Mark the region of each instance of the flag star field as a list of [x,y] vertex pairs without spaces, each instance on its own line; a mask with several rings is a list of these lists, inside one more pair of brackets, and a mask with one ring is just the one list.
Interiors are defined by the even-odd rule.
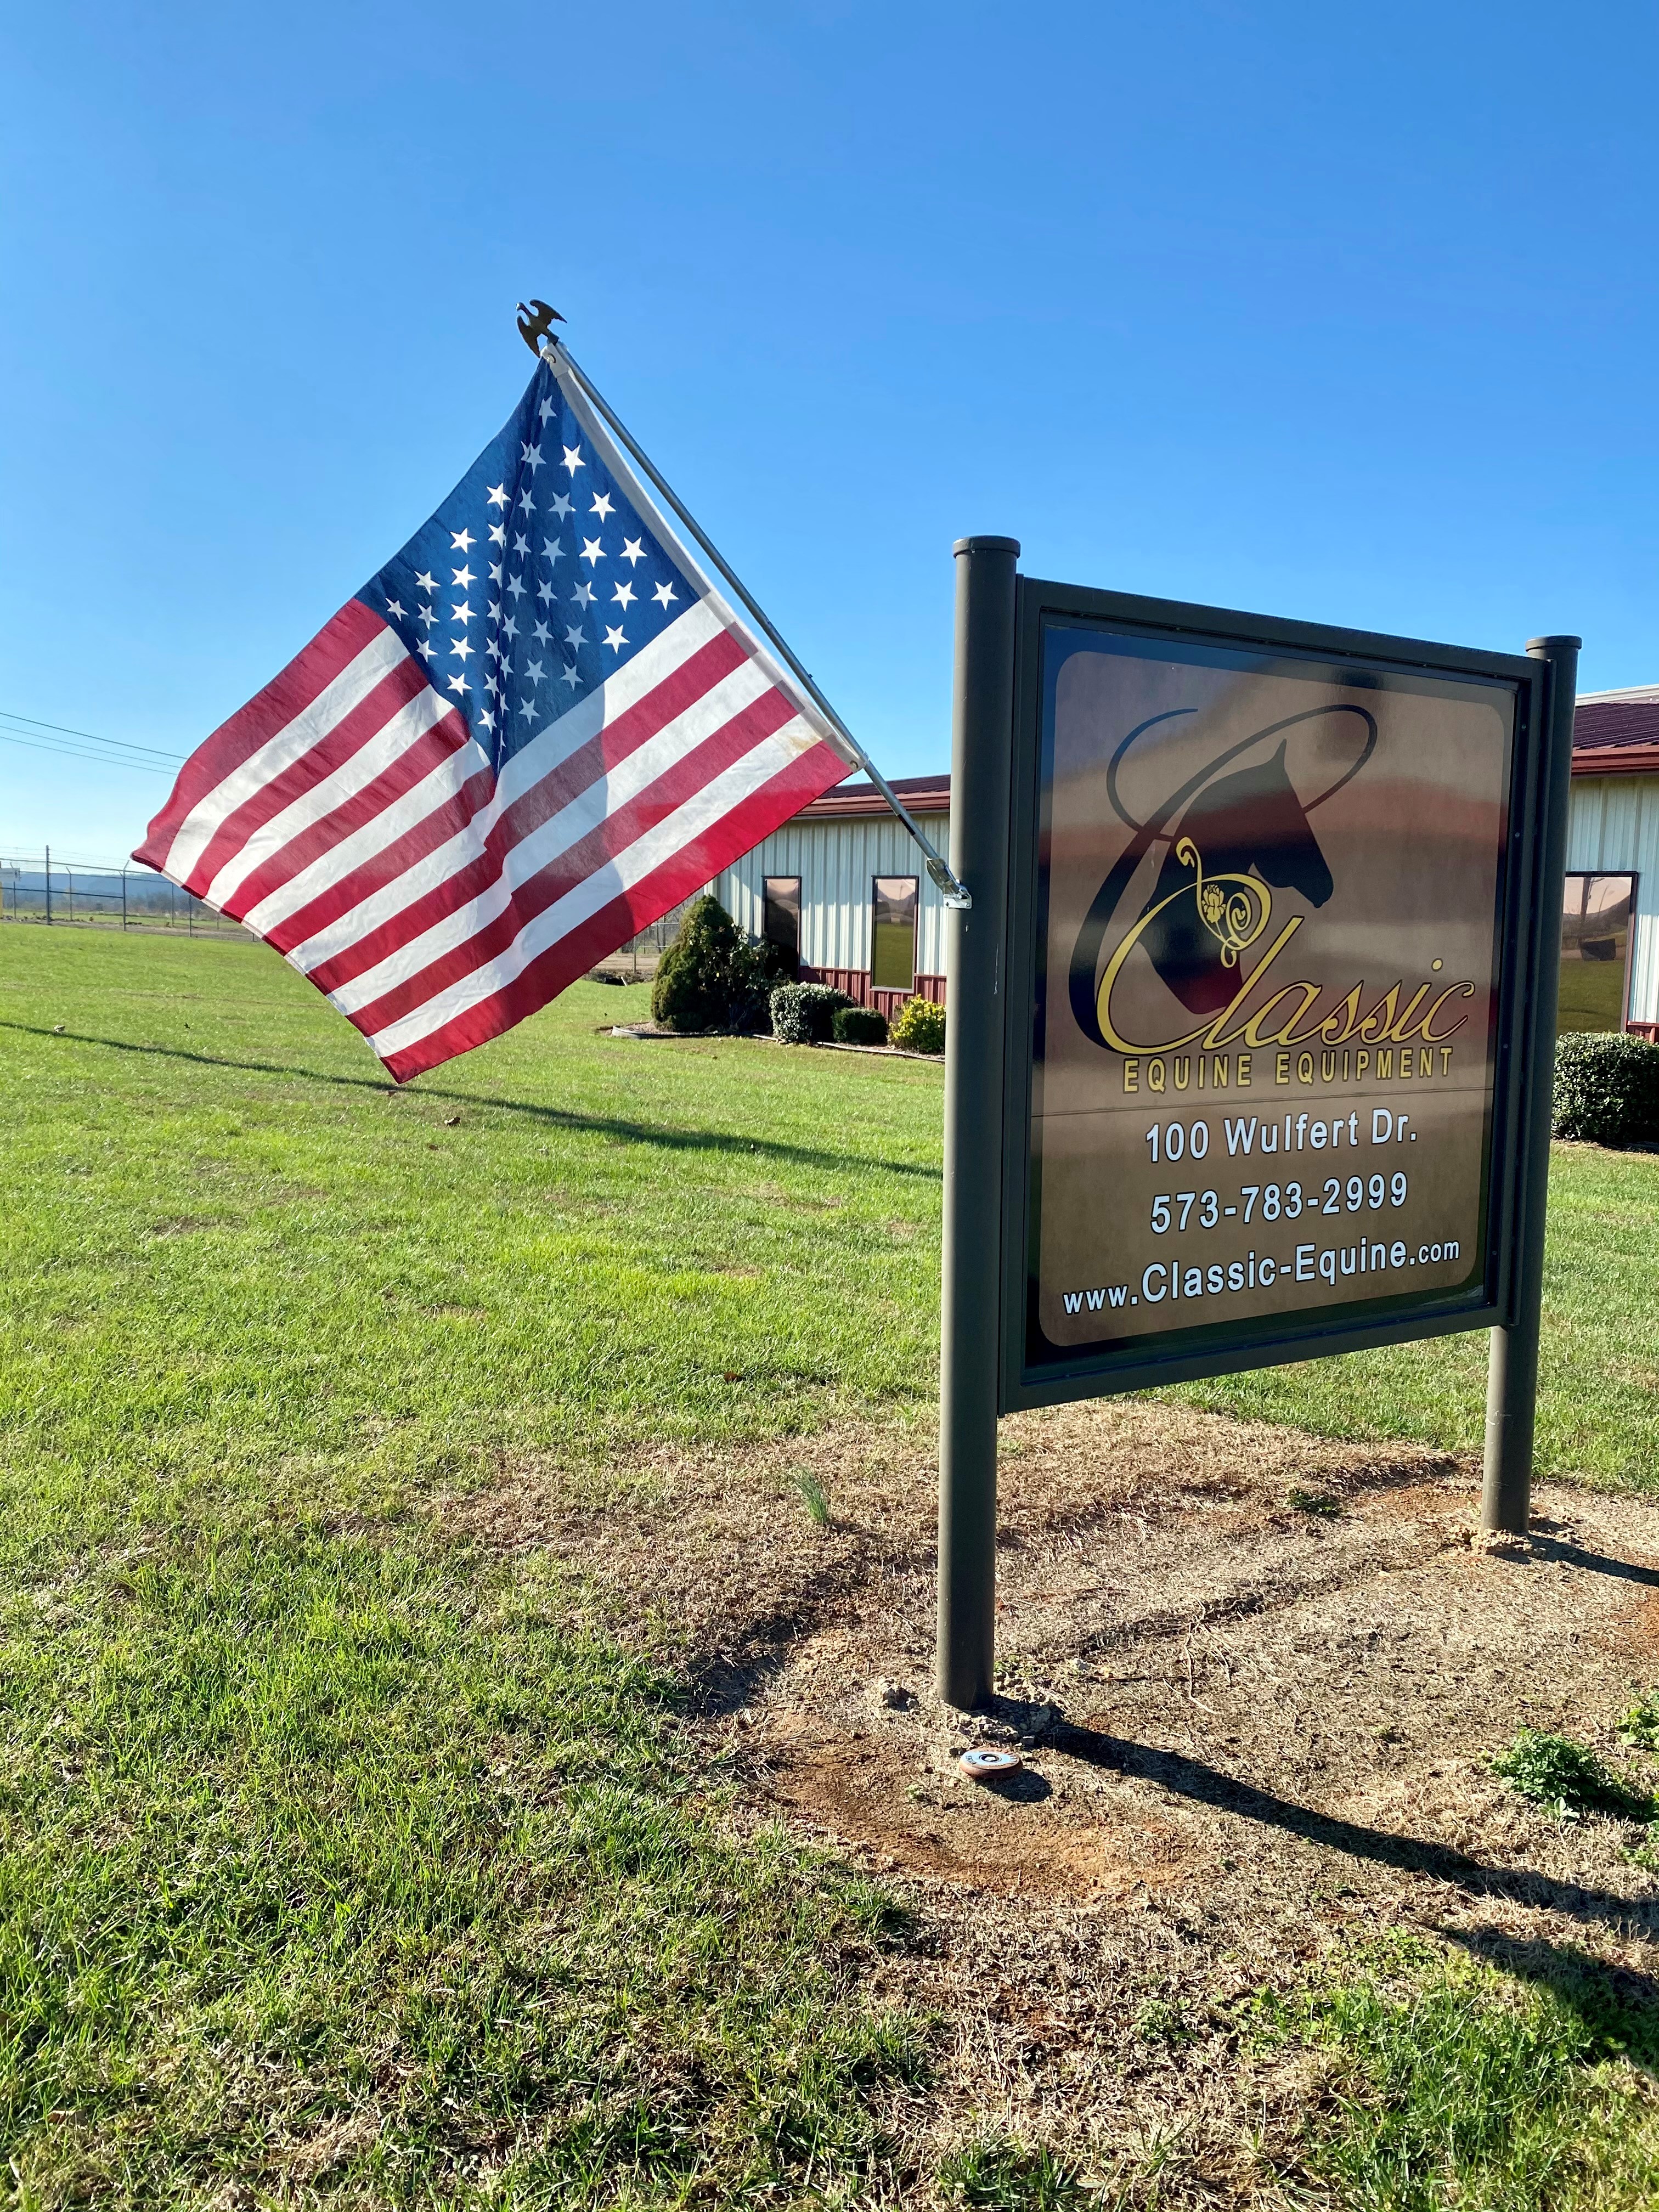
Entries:
[[424,663],[432,686],[455,706],[497,769],[556,710],[590,694],[697,597],[594,448],[549,370],[541,371],[512,418],[439,510],[361,594]]

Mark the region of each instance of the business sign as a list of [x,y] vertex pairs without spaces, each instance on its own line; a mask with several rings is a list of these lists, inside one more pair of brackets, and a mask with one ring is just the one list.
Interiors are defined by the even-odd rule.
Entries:
[[1510,1299],[1519,1054],[1511,1046],[1525,968],[1541,692],[1539,663],[1021,581],[1011,921],[1002,1403],[1008,1407],[1504,1321]]

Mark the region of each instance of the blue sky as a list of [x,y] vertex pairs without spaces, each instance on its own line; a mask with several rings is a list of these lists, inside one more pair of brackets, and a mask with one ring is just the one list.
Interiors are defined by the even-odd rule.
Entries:
[[[8,102],[0,410],[5,647],[0,708],[182,754],[264,683],[421,523],[508,413],[532,366],[512,326],[514,300],[536,292],[563,309],[572,346],[891,775],[947,761],[952,537],[973,530],[1018,535],[1032,574],[1502,647],[1542,629],[1583,631],[1586,689],[1659,680],[1659,440],[1652,100],[1659,18],[1641,6],[1096,4],[520,7],[161,5],[136,12],[59,0],[0,27]],[[167,793],[164,777],[0,743],[0,851],[124,852]]]

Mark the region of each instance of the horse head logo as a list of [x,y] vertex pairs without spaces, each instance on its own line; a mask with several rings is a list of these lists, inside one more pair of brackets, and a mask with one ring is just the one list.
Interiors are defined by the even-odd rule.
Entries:
[[[1176,717],[1164,714],[1139,726],[1121,743],[1108,768],[1108,789],[1114,808],[1135,833],[1092,902],[1074,947],[1069,977],[1073,1011],[1086,1036],[1103,1045],[1097,1002],[1097,973],[1103,941],[1143,859],[1155,842],[1167,847],[1152,894],[1139,911],[1139,942],[1160,978],[1192,1013],[1209,1016],[1226,1006],[1238,992],[1238,959],[1265,931],[1273,910],[1273,890],[1290,890],[1317,909],[1332,896],[1334,880],[1308,816],[1359,771],[1376,746],[1376,722],[1369,711],[1339,704],[1289,717],[1224,749],[1142,822],[1136,822],[1120,800],[1116,773],[1131,747],[1151,729]],[[1305,803],[1299,797],[1287,766],[1288,730],[1311,720],[1338,716],[1352,717],[1364,732],[1359,756],[1335,782]],[[1235,759],[1278,737],[1279,744],[1269,756],[1222,774]]]

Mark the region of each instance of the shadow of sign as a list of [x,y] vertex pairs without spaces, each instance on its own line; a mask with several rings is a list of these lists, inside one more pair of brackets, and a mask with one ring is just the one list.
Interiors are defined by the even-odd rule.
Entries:
[[1063,1723],[1048,1732],[1052,1749],[1102,1769],[1149,1781],[1186,1798],[1360,1859],[1446,1883],[1470,1895],[1498,1898],[1634,1933],[1651,1923],[1659,1899],[1627,1897],[1557,1881],[1529,1870],[1492,1867],[1449,1845],[1377,1829],[1301,1805],[1181,1753],[1144,1746],[1089,1727]]

